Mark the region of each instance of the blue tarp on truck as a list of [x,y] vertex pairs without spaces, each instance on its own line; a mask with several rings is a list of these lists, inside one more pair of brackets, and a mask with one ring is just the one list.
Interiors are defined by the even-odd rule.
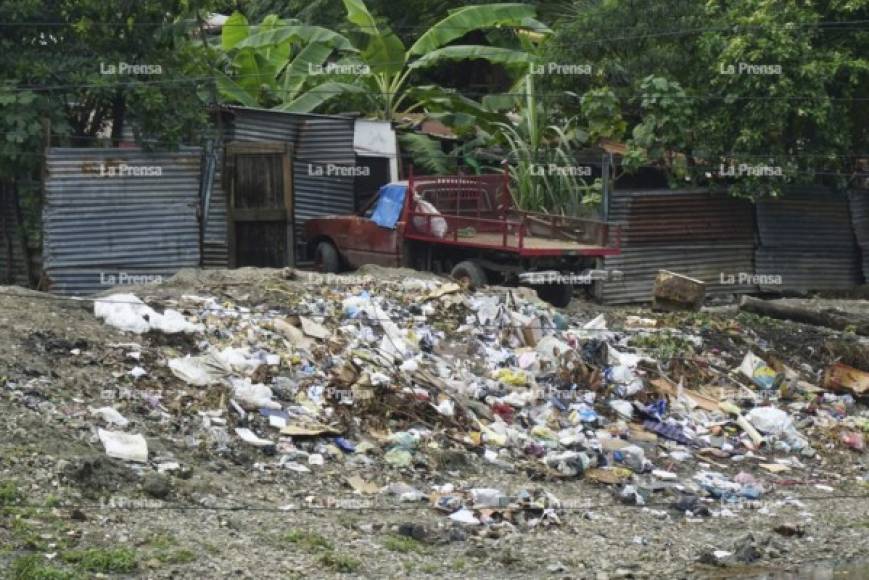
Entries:
[[397,222],[400,217],[404,202],[407,186],[404,184],[390,184],[382,187],[378,193],[378,198],[371,218],[378,226],[390,229],[394,229]]

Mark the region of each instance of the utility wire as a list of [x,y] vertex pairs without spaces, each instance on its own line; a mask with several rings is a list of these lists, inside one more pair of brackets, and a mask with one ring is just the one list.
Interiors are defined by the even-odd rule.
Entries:
[[[436,506],[429,504],[391,505],[387,506],[361,505],[372,499],[361,496],[352,496],[345,498],[330,497],[322,499],[335,505],[321,505],[253,506],[249,505],[231,506],[175,505],[126,505],[98,504],[0,504],[0,508],[83,510],[147,511],[218,511],[241,512],[270,512],[274,513],[320,511],[404,511],[437,510]],[[674,501],[665,502],[648,502],[643,504],[609,503],[586,504],[579,506],[564,505],[560,507],[549,505],[541,507],[537,506],[481,506],[481,509],[500,509],[516,511],[539,511],[543,509],[550,509],[556,511],[586,511],[598,509],[639,509],[655,507],[673,507]],[[749,505],[753,503],[799,501],[827,501],[847,499],[869,500],[869,494],[829,494],[827,495],[803,495],[753,500],[748,499],[732,502],[723,501],[712,498],[697,498],[701,499],[714,499],[710,502],[703,502],[700,506],[720,505],[724,507],[731,507]],[[570,500],[559,500],[563,503],[574,503]],[[371,503],[379,503],[379,499]]]
[[[136,88],[158,86],[184,85],[216,82],[219,78],[211,75],[160,80],[140,80],[141,76],[131,76],[120,81],[104,83],[74,83],[57,85],[4,88],[0,93],[45,92],[84,88],[111,89],[122,87]],[[684,95],[667,95],[668,98],[688,100],[760,101],[797,101],[814,100],[858,102],[869,101],[869,97],[837,97],[825,95],[777,96],[768,95],[760,96],[741,96],[718,94],[686,94]],[[404,91],[380,91],[359,87],[354,91],[339,89],[322,90],[315,87],[309,90],[271,89],[273,94],[324,95],[392,96],[399,95]],[[503,92],[455,90],[445,89],[445,95],[482,97],[489,96],[502,96],[522,98],[533,96],[540,98],[576,98],[564,92]],[[274,75],[260,74],[230,76],[230,80],[248,77],[265,77],[270,78]],[[648,96],[644,94],[622,95],[629,99],[640,99]]]

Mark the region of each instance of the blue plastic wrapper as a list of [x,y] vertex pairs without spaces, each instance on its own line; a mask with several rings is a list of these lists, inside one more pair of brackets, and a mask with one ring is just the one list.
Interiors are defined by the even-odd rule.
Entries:
[[584,408],[579,411],[580,422],[589,423],[594,422],[598,420],[598,416],[596,412],[592,409],[588,408]]
[[657,419],[658,421],[662,421],[666,414],[667,410],[667,403],[665,399],[661,399],[647,406],[645,410],[648,415],[653,417]]
[[333,440],[338,447],[343,451],[347,453],[351,453],[355,452],[355,444],[352,442],[342,437],[335,437]]
[[696,442],[686,436],[678,425],[650,420],[646,420],[643,425],[645,429],[654,433],[666,439],[672,440],[685,445],[696,445]]

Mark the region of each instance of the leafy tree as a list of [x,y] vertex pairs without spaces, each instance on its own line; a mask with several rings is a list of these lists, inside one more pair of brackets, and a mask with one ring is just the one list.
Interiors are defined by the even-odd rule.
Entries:
[[[675,181],[700,183],[728,182],[736,195],[779,194],[788,182],[819,180],[819,173],[853,171],[853,151],[866,151],[869,115],[863,99],[869,94],[866,56],[869,52],[869,33],[864,26],[847,25],[849,21],[867,21],[869,4],[866,0],[796,3],[785,0],[730,0],[701,4],[679,0],[664,0],[655,3],[603,0],[576,1],[575,12],[557,23],[555,38],[548,45],[547,59],[591,64],[594,74],[578,78],[546,77],[547,89],[568,88],[583,95],[583,109],[587,109],[592,91],[605,86],[616,96],[628,129],[628,168],[653,163],[666,168]],[[744,175],[735,179],[719,175],[720,166],[739,163],[782,169],[783,176]],[[745,65],[775,65],[781,70],[774,74],[749,74]],[[564,105],[564,99],[554,98],[550,106]],[[730,66],[736,67],[736,74],[726,74]]]
[[[208,72],[207,52],[201,41],[192,36],[197,32],[197,16],[210,10],[211,0],[142,0],[134,3],[121,0],[6,0],[0,4],[0,53],[0,160],[0,179],[17,181],[29,224],[37,223],[39,211],[38,185],[46,124],[50,125],[53,144],[91,146],[100,143],[94,139],[109,132],[112,140],[118,139],[127,127],[149,147],[172,146],[195,137],[207,119],[204,100],[207,84],[198,79]],[[126,65],[145,65],[153,74],[126,74]],[[31,239],[37,237],[38,228],[30,228]]]

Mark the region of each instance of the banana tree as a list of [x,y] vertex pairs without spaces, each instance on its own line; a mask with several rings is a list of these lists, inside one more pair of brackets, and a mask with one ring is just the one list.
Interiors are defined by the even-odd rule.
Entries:
[[[437,87],[414,88],[409,80],[414,72],[446,62],[481,59],[496,64],[511,65],[529,62],[529,56],[524,50],[478,45],[448,45],[473,31],[496,27],[546,29],[543,24],[534,19],[535,9],[529,5],[514,3],[504,3],[469,6],[450,11],[448,15],[420,36],[408,49],[398,36],[386,26],[380,25],[368,10],[363,0],[343,0],[348,20],[355,28],[358,51],[347,55],[345,61],[360,64],[367,73],[359,76],[358,84],[366,89],[371,105],[371,112],[386,120],[393,120],[402,113],[425,110],[437,99],[441,100],[439,110],[450,110],[446,106],[472,107],[477,104],[454,93]],[[486,113],[484,108],[477,106],[478,113]]]
[[344,53],[351,54],[358,51],[346,37],[325,28],[308,25],[292,20],[283,20],[274,15],[266,16],[259,26],[251,26],[243,15],[237,12],[232,14],[223,27],[220,46],[223,57],[220,70],[216,71],[218,88],[225,99],[250,107],[272,108],[280,111],[304,113],[312,111],[330,99],[345,93],[363,91],[355,84],[324,80],[311,74],[312,70],[321,69],[330,58]]

